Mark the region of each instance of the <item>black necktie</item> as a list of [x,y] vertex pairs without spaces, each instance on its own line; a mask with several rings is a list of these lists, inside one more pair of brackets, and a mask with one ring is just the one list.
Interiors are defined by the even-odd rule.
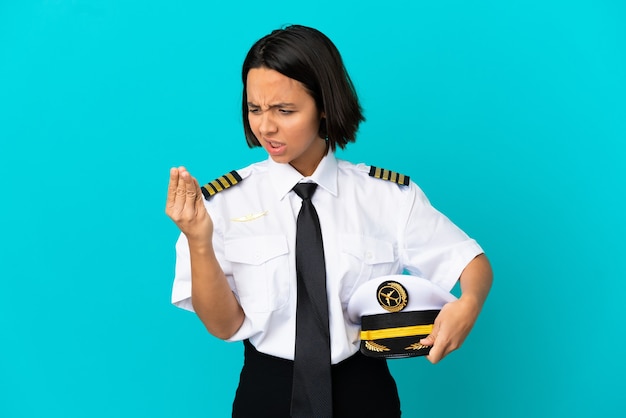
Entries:
[[332,417],[332,395],[329,320],[326,287],[326,273],[322,238],[318,215],[310,199],[316,190],[317,183],[300,183],[294,187],[295,193],[303,199],[302,204],[297,220],[296,245],[297,299],[295,354],[291,413],[293,418],[323,418]]

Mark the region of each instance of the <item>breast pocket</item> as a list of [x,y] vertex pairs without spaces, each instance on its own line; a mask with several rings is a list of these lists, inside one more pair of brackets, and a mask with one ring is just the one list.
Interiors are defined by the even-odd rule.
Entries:
[[288,247],[285,236],[273,235],[271,236],[257,236],[248,238],[225,241],[224,257],[232,263],[233,275],[237,294],[243,309],[250,312],[268,312],[282,307],[288,301],[290,289],[289,272]]
[[342,277],[341,290],[341,297],[342,303],[347,304],[351,295],[359,285],[373,278],[396,273],[396,258],[393,244],[387,241],[359,235],[342,235],[340,245],[344,273]]

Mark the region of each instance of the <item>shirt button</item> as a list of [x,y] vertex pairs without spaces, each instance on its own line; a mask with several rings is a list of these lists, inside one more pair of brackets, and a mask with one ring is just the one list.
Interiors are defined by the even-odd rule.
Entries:
[[368,250],[365,254],[365,258],[368,260],[371,260],[373,257],[373,253],[369,251]]

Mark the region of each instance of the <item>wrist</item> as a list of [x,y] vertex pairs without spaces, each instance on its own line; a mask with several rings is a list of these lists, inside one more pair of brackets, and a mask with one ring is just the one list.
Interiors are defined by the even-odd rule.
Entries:
[[190,239],[188,236],[188,245],[190,254],[204,256],[210,254],[214,254],[212,243],[210,240],[202,239]]
[[477,295],[470,293],[464,293],[459,297],[458,301],[460,302],[468,308],[472,310],[477,314],[481,311],[483,304],[483,300]]

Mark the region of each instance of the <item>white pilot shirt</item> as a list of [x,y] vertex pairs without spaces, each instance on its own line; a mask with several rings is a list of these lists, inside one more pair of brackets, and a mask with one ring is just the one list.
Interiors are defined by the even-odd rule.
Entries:
[[[479,245],[433,207],[415,182],[405,186],[369,176],[369,166],[336,159],[330,151],[310,177],[304,177],[290,165],[276,163],[270,158],[237,171],[242,181],[214,195],[204,204],[214,223],[213,245],[218,260],[245,314],[243,325],[229,340],[234,341],[248,339],[260,352],[287,359],[293,360],[296,323],[296,283],[295,250],[296,220],[302,201],[291,189],[299,182],[315,181],[318,185],[312,199],[320,220],[326,265],[332,364],[336,364],[358,351],[360,326],[348,320],[347,307],[350,297],[359,285],[379,276],[408,272],[426,278],[446,290],[453,287],[466,265],[476,256],[483,252]],[[172,301],[178,307],[193,311],[191,300],[191,273],[188,245],[182,233],[176,245],[177,256]]]

